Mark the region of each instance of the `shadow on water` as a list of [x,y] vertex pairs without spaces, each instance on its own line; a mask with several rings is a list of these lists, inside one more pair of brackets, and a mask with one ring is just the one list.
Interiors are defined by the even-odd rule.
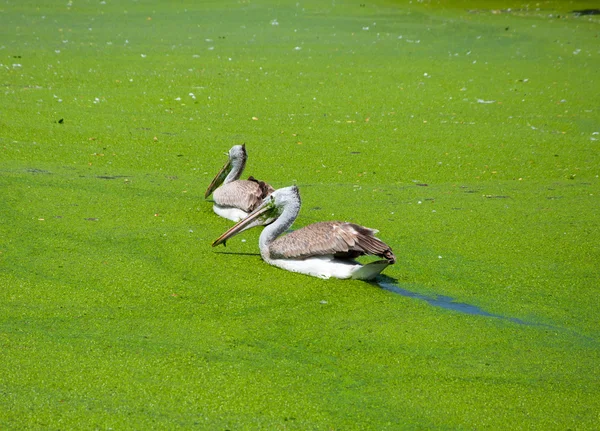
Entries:
[[431,296],[411,291],[399,286],[397,280],[387,276],[380,276],[375,284],[383,289],[406,297],[422,300],[433,306],[467,314],[504,319],[522,325],[533,325],[520,319],[490,313],[474,305],[465,303],[457,302],[451,297],[442,295],[435,295]]
[[247,256],[256,256],[260,257],[260,253],[239,252],[220,251],[215,251],[216,254],[234,255]]

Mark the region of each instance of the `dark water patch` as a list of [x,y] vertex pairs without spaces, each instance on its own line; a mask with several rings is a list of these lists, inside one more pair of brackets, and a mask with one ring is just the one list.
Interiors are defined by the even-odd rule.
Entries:
[[468,186],[460,186],[461,189],[463,189],[463,192],[466,193],[475,194],[473,193],[478,193],[481,191],[476,189],[475,189]]
[[414,292],[399,286],[396,279],[381,274],[376,284],[383,289],[407,297],[422,300],[433,306],[467,314],[500,319],[521,325],[532,327],[536,327],[567,334],[591,346],[598,346],[598,338],[584,334],[572,329],[543,323],[527,321],[520,319],[501,315],[488,312],[475,305],[465,303],[457,302],[451,297],[443,295],[428,295]]
[[127,178],[130,176],[120,175],[112,176],[106,175],[102,175],[100,176],[96,176],[96,178],[101,179],[110,180],[122,178]]
[[512,197],[505,195],[484,195],[485,198],[490,199],[509,199]]
[[600,9],[584,9],[580,10],[575,10],[571,12],[576,16],[598,15],[600,15]]
[[457,302],[451,297],[443,295],[435,295],[431,296],[415,292],[399,287],[397,283],[389,281],[381,281],[376,284],[383,289],[407,297],[422,300],[433,306],[467,314],[504,319],[521,325],[533,325],[520,319],[491,313],[484,310],[477,306],[465,303]]

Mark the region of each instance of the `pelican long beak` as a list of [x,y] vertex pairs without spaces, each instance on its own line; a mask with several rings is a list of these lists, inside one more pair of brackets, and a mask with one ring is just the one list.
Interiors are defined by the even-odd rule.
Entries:
[[226,241],[230,238],[244,231],[252,228],[258,226],[270,224],[272,222],[278,217],[273,214],[276,208],[273,206],[272,199],[270,196],[264,200],[262,204],[244,218],[237,223],[224,233],[212,243],[212,247],[222,244],[226,245]]
[[216,189],[222,184],[232,168],[231,160],[228,160],[227,162],[213,179],[205,193],[205,198],[208,198],[213,192]]

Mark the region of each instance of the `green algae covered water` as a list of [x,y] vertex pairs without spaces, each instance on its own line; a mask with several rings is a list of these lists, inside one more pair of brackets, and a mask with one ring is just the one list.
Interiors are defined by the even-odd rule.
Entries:
[[[599,44],[600,21],[591,2],[476,2],[394,1],[274,2],[263,0],[227,2],[4,2],[0,7],[0,352],[0,428],[14,429],[594,429],[600,420],[598,263],[600,259],[598,206],[600,165]],[[209,246],[231,223],[214,215],[203,193],[232,145],[245,142],[250,157],[246,172],[277,187],[298,184],[304,202],[296,227],[322,220],[343,219],[378,229],[399,260],[373,283],[316,279],[279,270],[259,260],[257,228],[230,240],[226,249]]]

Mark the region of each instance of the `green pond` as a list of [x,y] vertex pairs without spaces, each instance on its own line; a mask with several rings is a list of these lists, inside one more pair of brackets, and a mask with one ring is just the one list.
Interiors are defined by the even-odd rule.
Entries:
[[[600,15],[572,12],[598,6],[590,1],[302,1],[5,1],[0,8],[0,429],[51,430],[86,429],[289,429],[306,430],[487,429],[592,430],[600,424]],[[260,229],[250,230],[213,249],[210,243],[233,224],[216,216],[203,194],[233,145],[245,143],[249,156],[246,172],[279,188],[297,184],[304,203],[295,227],[326,220],[346,220],[380,230],[378,236],[393,248],[398,260],[372,283],[347,280],[323,280],[284,271],[262,262],[257,245]]]

